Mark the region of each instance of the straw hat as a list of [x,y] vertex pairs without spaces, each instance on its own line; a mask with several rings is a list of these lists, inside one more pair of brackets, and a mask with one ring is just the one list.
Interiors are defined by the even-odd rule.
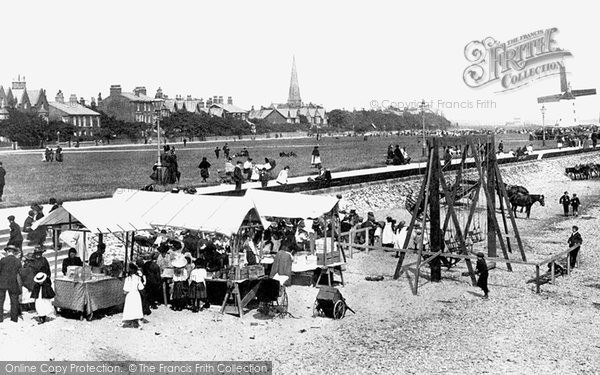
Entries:
[[187,261],[185,257],[181,256],[172,261],[172,266],[176,268],[182,268],[186,266],[187,265]]
[[47,279],[47,275],[46,274],[42,272],[38,272],[34,278],[34,282],[41,284]]

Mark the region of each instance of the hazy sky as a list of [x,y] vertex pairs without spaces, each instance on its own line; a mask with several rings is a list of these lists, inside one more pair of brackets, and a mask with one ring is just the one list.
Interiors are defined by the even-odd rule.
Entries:
[[[557,27],[559,31],[555,38],[559,47],[569,50],[574,56],[565,61],[573,89],[600,88],[596,39],[597,12],[593,2],[572,4],[562,1],[506,1],[500,2],[462,1],[360,2],[338,1],[128,1],[18,1],[2,4],[3,57],[0,66],[0,83],[6,87],[17,74],[26,75],[29,89],[45,88],[51,101],[60,88],[67,98],[72,92],[88,100],[100,92],[106,97],[111,84],[120,84],[126,92],[137,86],[146,86],[152,97],[159,86],[172,98],[177,94],[206,98],[214,95],[233,96],[235,104],[247,109],[287,100],[292,56],[296,56],[302,101],[322,104],[327,108],[370,108],[374,100],[379,103],[419,101],[423,98],[441,106],[446,116],[455,121],[477,121],[501,124],[516,117],[542,123],[537,96],[556,94],[560,91],[558,76],[550,77],[508,93],[496,93],[501,87],[497,84],[477,89],[466,87],[462,73],[469,64],[464,55],[465,46],[472,41],[492,37],[502,42],[536,30]],[[577,99],[577,117],[598,120],[600,113],[600,96]],[[553,123],[572,107],[572,103],[546,104],[546,124]],[[477,106],[477,101],[492,101],[495,108],[460,109],[461,102]]]

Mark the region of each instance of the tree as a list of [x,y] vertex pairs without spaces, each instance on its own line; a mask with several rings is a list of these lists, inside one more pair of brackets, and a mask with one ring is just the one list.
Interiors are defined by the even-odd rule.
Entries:
[[45,138],[46,129],[48,125],[45,120],[41,118],[34,112],[23,112],[13,108],[8,108],[9,114],[8,118],[2,121],[0,125],[0,135],[10,139],[12,141],[24,146],[43,146],[43,142]]

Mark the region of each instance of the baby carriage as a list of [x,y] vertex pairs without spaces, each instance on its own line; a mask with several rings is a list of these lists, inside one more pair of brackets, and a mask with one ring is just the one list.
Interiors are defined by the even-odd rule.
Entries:
[[263,280],[261,286],[257,292],[257,298],[260,304],[259,311],[264,315],[268,315],[272,313],[276,316],[281,317],[288,315],[288,298],[286,288],[279,280],[269,278]]
[[223,170],[217,170],[219,181],[222,184],[234,184],[233,177],[232,173],[227,173]]

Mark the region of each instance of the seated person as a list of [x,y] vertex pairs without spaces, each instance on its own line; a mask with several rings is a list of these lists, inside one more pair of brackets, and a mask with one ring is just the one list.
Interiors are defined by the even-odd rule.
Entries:
[[280,248],[278,252],[275,256],[274,261],[271,268],[270,277],[279,280],[281,284],[287,286],[291,285],[292,266],[293,260],[292,254],[288,252],[289,246],[287,243],[283,243]]
[[225,174],[230,174],[232,175],[235,169],[235,167],[232,163],[232,159],[230,157],[225,163]]
[[99,243],[98,246],[97,251],[91,254],[91,255],[88,262],[91,267],[101,267],[104,265],[104,261],[103,254],[105,253],[106,245],[103,243]]
[[405,147],[404,146],[401,150],[402,155],[404,159],[404,164],[406,164],[410,163],[411,158],[409,156],[407,152]]
[[67,275],[67,270],[69,266],[83,266],[83,264],[82,259],[77,256],[77,250],[74,248],[70,248],[68,252],[68,257],[63,260],[62,267],[62,271],[63,275]]

